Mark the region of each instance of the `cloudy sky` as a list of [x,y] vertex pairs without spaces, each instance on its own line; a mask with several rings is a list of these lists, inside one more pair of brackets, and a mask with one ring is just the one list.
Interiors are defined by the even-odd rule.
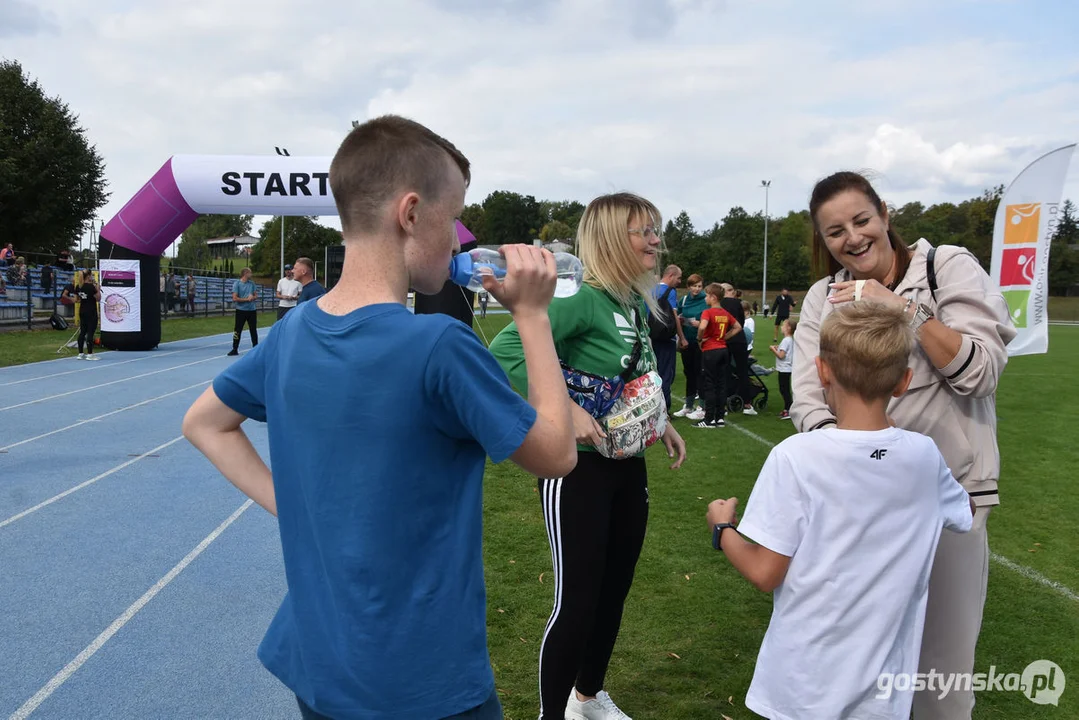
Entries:
[[[419,120],[455,142],[474,163],[469,202],[481,201],[491,190],[506,189],[546,199],[588,199],[611,190],[632,190],[653,199],[668,217],[686,209],[697,226],[709,226],[737,204],[753,211],[764,208],[761,179],[771,179],[770,213],[804,208],[814,180],[837,169],[872,169],[888,203],[958,201],[1010,180],[1030,161],[1050,149],[1079,139],[1079,4],[1071,0],[508,0],[185,0],[0,0],[0,57],[17,60],[48,92],[70,103],[106,162],[111,198],[99,214],[108,221],[171,154],[271,155],[279,145],[298,155],[331,156],[352,122],[394,111]],[[1079,158],[1064,194],[1079,201]]]

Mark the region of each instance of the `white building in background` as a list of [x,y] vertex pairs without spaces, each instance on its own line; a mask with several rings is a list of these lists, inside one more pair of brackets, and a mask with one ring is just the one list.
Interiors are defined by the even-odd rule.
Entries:
[[253,246],[259,242],[258,238],[244,235],[210,239],[205,241],[212,258],[220,258],[224,259],[249,257]]

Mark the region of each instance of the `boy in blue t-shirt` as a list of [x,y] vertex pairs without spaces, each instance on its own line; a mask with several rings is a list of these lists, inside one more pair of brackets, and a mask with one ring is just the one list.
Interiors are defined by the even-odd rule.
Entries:
[[[278,517],[288,591],[258,651],[261,662],[296,694],[303,717],[364,718],[501,718],[487,649],[482,544],[482,483],[485,460],[511,459],[532,475],[560,477],[575,467],[576,449],[569,404],[546,313],[557,280],[552,254],[530,246],[503,246],[508,272],[503,283],[487,277],[485,287],[512,314],[520,329],[530,383],[527,402],[513,392],[503,371],[467,326],[445,315],[413,315],[405,307],[408,288],[430,294],[442,289],[457,242],[456,218],[463,209],[470,164],[452,144],[415,122],[388,115],[358,126],[344,141],[330,167],[330,184],[341,218],[346,253],[340,280],[331,292],[288,313],[265,341],[219,376],[184,418],[184,434],[239,489]],[[272,474],[240,428],[247,417],[267,423]]]

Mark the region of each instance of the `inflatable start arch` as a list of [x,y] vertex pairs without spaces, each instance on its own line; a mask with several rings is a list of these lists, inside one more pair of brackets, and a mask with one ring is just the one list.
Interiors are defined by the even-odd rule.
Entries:
[[[99,258],[102,283],[101,344],[115,350],[146,350],[158,346],[161,336],[161,319],[158,310],[160,256],[200,214],[241,214],[303,216],[338,214],[329,185],[330,157],[250,156],[177,156],[172,156],[102,229]],[[466,298],[458,290],[431,297],[446,299],[417,305],[417,312],[446,312],[462,319],[459,307]],[[473,235],[458,222],[461,245],[466,249],[476,241]]]

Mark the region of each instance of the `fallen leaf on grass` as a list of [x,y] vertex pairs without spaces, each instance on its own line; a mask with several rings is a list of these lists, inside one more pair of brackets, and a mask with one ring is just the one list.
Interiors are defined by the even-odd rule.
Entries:
[[733,720],[730,717],[723,714],[721,714],[721,718],[724,720]]
[[545,573],[541,573],[539,576],[539,581],[542,585],[543,581],[543,577]]
[[728,703],[732,705],[733,705],[733,696],[729,696],[728,699]]
[[497,612],[504,614],[505,612],[505,610],[501,608],[498,608]]
[[514,560],[510,560],[509,562],[510,564],[514,564],[517,562]]
[[668,652],[667,655],[672,658],[679,660],[681,660],[681,657],[675,653],[671,652]]
[[1037,543],[1037,542],[1033,544],[1037,547],[1041,547],[1041,543]]
[[525,638],[521,637],[520,639],[522,643],[526,643],[528,642]]
[[687,581],[690,580],[690,575],[686,573],[685,578]]

